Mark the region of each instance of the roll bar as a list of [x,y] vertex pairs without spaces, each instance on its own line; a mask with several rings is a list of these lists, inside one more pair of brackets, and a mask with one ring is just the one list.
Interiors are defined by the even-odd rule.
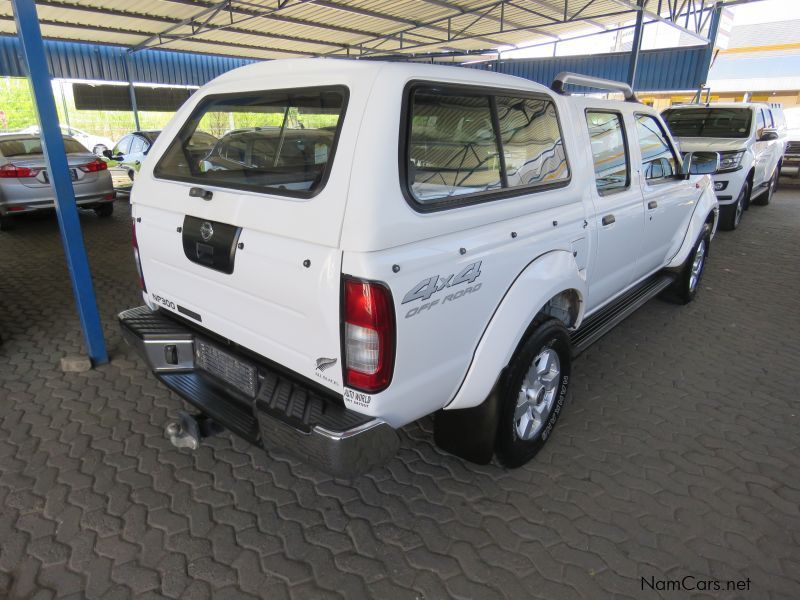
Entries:
[[551,89],[557,93],[564,95],[571,95],[563,88],[567,85],[580,85],[610,91],[623,93],[626,101],[633,102],[639,102],[631,87],[626,83],[569,72],[564,71],[558,74],[551,85]]

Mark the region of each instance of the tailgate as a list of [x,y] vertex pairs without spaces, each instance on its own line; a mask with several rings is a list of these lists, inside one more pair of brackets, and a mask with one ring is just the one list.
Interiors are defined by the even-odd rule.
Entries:
[[337,249],[256,230],[153,208],[136,206],[136,231],[149,302],[173,312],[264,357],[331,388],[341,390],[341,368],[317,369],[317,361],[322,358],[340,365],[339,289],[341,268],[341,254]]
[[149,302],[174,312],[231,341],[338,392],[342,391],[340,316],[341,253],[339,243],[358,121],[343,119],[349,95],[341,84],[315,87],[208,95],[181,112],[156,142],[133,187],[135,226]]

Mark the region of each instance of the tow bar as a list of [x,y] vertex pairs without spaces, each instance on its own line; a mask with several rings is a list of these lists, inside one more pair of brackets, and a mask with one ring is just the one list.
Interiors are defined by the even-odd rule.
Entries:
[[220,433],[223,429],[222,427],[203,414],[191,415],[183,411],[179,411],[178,416],[178,420],[168,423],[165,429],[165,434],[173,446],[177,448],[188,448],[192,450],[198,449],[201,439]]

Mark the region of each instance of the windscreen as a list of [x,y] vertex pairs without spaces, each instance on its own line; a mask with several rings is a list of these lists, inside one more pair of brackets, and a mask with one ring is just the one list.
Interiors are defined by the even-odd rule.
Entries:
[[209,185],[308,197],[321,190],[329,171],[346,103],[346,90],[342,88],[318,88],[247,93],[210,97],[201,103],[155,167],[156,177]]
[[[37,155],[43,154],[41,140],[37,138],[24,138],[0,141],[0,155],[7,158]],[[85,153],[90,152],[76,140],[69,138],[64,138],[64,144],[66,153]]]
[[692,108],[688,109],[670,109],[666,111],[662,115],[668,125],[673,136],[680,137],[746,138],[749,136],[751,121],[751,110],[747,108]]

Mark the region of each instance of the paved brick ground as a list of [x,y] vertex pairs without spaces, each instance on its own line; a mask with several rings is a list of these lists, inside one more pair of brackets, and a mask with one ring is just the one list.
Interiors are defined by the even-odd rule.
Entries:
[[[61,374],[59,357],[80,350],[80,338],[56,226],[53,220],[28,220],[0,239],[0,420],[0,596],[11,598],[211,598],[549,598],[658,597],[659,593],[641,590],[641,578],[751,579],[751,590],[741,598],[800,598],[800,442],[798,408],[800,341],[800,192],[780,192],[771,207],[750,209],[739,232],[717,236],[699,301],[686,308],[653,301],[581,357],[576,366],[574,396],[553,440],[531,465],[516,471],[469,465],[434,448],[429,421],[405,428],[400,454],[389,465],[353,482],[335,481],[287,457],[270,457],[225,433],[195,452],[177,451],[163,438],[162,427],[180,406],[122,342],[113,319],[118,310],[138,304],[125,202],[111,221],[82,217],[113,363],[85,374]],[[729,598],[734,594],[712,593],[696,597]]]

